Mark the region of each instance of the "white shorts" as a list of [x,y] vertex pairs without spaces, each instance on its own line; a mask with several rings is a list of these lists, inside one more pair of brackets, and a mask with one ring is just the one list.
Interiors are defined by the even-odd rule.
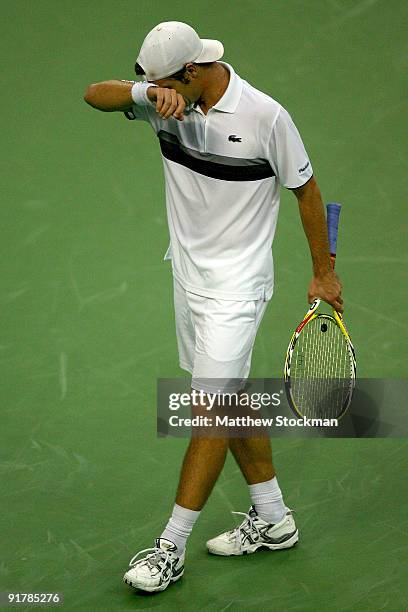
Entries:
[[210,393],[239,391],[249,374],[253,347],[257,331],[265,311],[268,302],[264,300],[243,301],[221,300],[197,295],[185,290],[178,281],[174,278],[174,297],[176,328],[180,366],[192,374],[192,388]]

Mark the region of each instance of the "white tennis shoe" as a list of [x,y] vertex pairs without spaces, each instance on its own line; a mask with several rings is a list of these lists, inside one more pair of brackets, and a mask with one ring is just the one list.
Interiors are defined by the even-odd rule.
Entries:
[[207,542],[208,551],[213,554],[226,556],[250,554],[255,552],[260,548],[267,548],[273,550],[283,549],[292,547],[298,542],[299,536],[291,510],[288,510],[282,520],[275,524],[270,524],[261,519],[257,514],[253,506],[251,506],[248,514],[241,512],[233,512],[233,514],[243,515],[245,518],[239,526],[232,530],[223,533]]
[[[155,547],[142,550],[133,557],[129,563],[130,569],[124,574],[123,581],[134,588],[150,592],[162,591],[166,589],[170,583],[179,580],[182,576],[184,572],[184,565],[185,551],[179,556],[176,554],[177,548],[174,543],[164,538],[159,538],[155,540]],[[144,557],[140,557],[144,553],[146,553]]]

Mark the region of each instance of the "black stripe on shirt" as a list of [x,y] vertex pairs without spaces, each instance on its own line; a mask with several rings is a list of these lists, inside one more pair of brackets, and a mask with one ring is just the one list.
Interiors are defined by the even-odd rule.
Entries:
[[250,159],[236,158],[207,153],[203,153],[187,147],[181,144],[177,136],[160,129],[157,135],[159,139],[162,154],[167,159],[180,164],[200,174],[213,178],[221,180],[238,181],[246,181],[259,180],[276,176],[268,161],[264,159]]

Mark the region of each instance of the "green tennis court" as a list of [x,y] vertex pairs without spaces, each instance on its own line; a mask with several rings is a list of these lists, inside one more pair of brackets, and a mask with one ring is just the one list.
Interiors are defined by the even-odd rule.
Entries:
[[[274,459],[287,501],[296,511],[302,542],[293,550],[234,558],[209,557],[204,541],[234,524],[230,511],[249,508],[247,486],[230,457],[189,541],[185,578],[162,594],[151,597],[133,592],[120,582],[130,557],[139,549],[149,547],[171,512],[180,463],[187,440],[156,438],[156,379],[185,376],[178,366],[169,263],[161,261],[168,243],[160,152],[151,126],[126,120],[121,114],[93,112],[81,99],[87,84],[112,78],[132,78],[137,51],[146,33],[159,21],[178,20],[192,24],[202,36],[223,40],[226,59],[241,77],[278,100],[291,112],[309,152],[324,199],[343,203],[337,267],[343,281],[346,315],[358,356],[359,377],[407,378],[407,179],[408,157],[406,142],[407,3],[397,0],[298,0],[215,2],[163,2],[17,0],[3,3],[2,181],[1,338],[2,399],[1,490],[1,592],[62,592],[65,610],[206,610],[346,611],[407,610],[408,602],[407,439],[278,439],[274,445]],[[311,268],[294,195],[284,190],[274,248],[276,289],[256,342],[251,376],[280,377],[287,343],[295,322],[303,316]]]

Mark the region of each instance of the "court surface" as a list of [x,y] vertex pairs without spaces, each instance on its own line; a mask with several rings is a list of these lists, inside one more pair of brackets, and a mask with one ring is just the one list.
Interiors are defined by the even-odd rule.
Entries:
[[[175,19],[191,23],[202,36],[224,41],[225,57],[243,78],[280,101],[292,114],[308,150],[325,200],[343,203],[337,267],[344,284],[346,316],[358,354],[360,377],[407,378],[407,213],[406,196],[408,164],[404,77],[407,71],[406,3],[398,0],[238,1],[234,3],[95,1],[19,0],[2,4],[3,30],[2,154],[1,365],[2,374],[1,533],[0,590],[63,592],[65,610],[189,610],[366,611],[407,609],[408,540],[407,441],[403,439],[276,440],[273,453],[286,503],[295,509],[302,540],[294,550],[227,559],[207,556],[204,541],[235,524],[230,510],[248,510],[248,489],[230,458],[189,542],[185,578],[166,592],[153,597],[134,593],[120,582],[129,558],[139,549],[150,546],[170,514],[185,440],[155,438],[155,393],[157,377],[182,377],[177,361],[169,264],[161,261],[168,242],[159,147],[150,126],[91,110],[81,99],[88,83],[114,78],[130,78],[141,39],[157,22]],[[276,291],[261,327],[254,354],[252,376],[280,376],[289,334],[304,312],[311,265],[293,194],[284,191],[275,243]]]

